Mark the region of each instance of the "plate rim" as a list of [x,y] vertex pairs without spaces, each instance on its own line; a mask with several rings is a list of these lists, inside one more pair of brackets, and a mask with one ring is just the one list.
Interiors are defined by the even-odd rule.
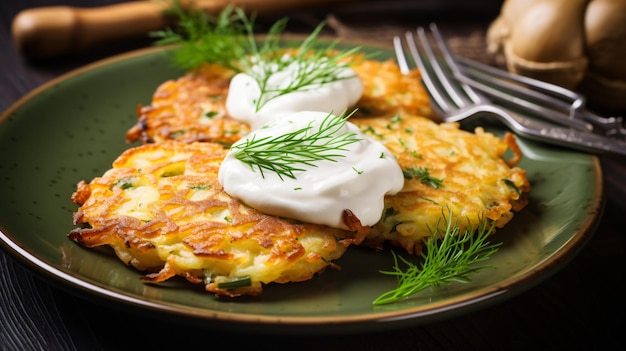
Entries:
[[[433,321],[443,318],[442,312],[450,312],[447,317],[477,309],[489,302],[497,301],[514,296],[540,283],[559,270],[575,257],[593,235],[602,215],[604,204],[604,178],[601,164],[597,155],[589,154],[595,182],[590,207],[582,224],[560,249],[533,268],[526,271],[522,274],[505,280],[496,285],[489,286],[441,302],[386,312],[375,312],[352,315],[330,316],[290,316],[234,313],[205,309],[168,302],[157,302],[114,291],[98,284],[80,279],[38,256],[4,230],[0,222],[0,248],[28,268],[55,285],[72,294],[85,298],[80,292],[87,292],[90,298],[96,302],[114,301],[121,305],[132,306],[147,312],[161,312],[165,315],[176,315],[187,319],[250,326],[256,325],[259,330],[267,331],[267,326],[277,326],[294,328],[300,332],[311,331],[311,327],[331,327],[322,329],[325,333],[340,325],[353,328],[341,328],[342,333],[350,329],[369,330],[373,323],[378,331],[383,324],[391,328],[395,324],[418,323]],[[0,125],[4,122],[16,111],[33,99],[54,86],[88,71],[133,58],[165,51],[169,47],[147,47],[119,54],[93,62],[69,71],[35,88],[16,101],[0,115]],[[361,45],[388,50],[390,47],[381,43],[366,43],[356,40],[351,40],[345,44]],[[297,35],[288,35],[283,38],[289,40],[298,40],[305,36]]]

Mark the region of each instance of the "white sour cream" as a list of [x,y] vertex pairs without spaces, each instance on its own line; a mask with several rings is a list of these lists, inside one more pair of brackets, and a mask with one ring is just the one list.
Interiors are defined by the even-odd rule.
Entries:
[[[346,122],[338,134],[342,134],[349,131],[357,133],[357,137],[362,140],[346,146],[345,157],[336,158],[336,162],[324,160],[315,162],[315,166],[296,165],[306,170],[294,172],[296,179],[283,177],[282,181],[276,173],[265,171],[263,176],[257,168],[252,169],[249,165],[235,158],[233,148],[226,156],[220,168],[218,178],[227,193],[241,200],[248,205],[264,213],[343,229],[347,229],[342,219],[343,210],[349,209],[358,217],[362,225],[374,225],[380,220],[384,206],[384,195],[398,193],[403,187],[404,179],[401,169],[394,157],[384,145],[362,134],[354,124]],[[310,122],[317,129],[321,121],[328,117],[328,112],[301,111],[272,122],[256,130],[235,144],[245,143],[247,139],[254,138],[273,137],[305,128]]]
[[[267,101],[257,112],[256,104],[261,94],[261,89],[253,77],[245,73],[240,73],[234,76],[230,84],[229,92],[226,103],[226,108],[231,116],[236,119],[249,124],[252,129],[256,129],[272,120],[293,112],[302,111],[311,111],[332,112],[336,114],[340,114],[356,103],[363,93],[363,85],[354,71],[347,67],[339,70],[336,75],[340,79],[327,83],[308,86],[305,90],[296,91],[280,96],[275,97],[266,94],[263,99]],[[305,69],[296,62],[288,66],[285,70],[273,73],[268,80],[266,90],[282,89],[292,83],[298,69]]]

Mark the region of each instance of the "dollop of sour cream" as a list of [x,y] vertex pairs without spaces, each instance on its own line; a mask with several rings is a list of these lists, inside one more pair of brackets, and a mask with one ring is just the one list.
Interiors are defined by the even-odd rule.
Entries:
[[354,132],[360,140],[345,146],[345,157],[339,157],[332,161],[328,160],[316,161],[313,166],[298,164],[297,166],[305,170],[294,172],[295,179],[287,177],[280,178],[276,173],[265,170],[263,174],[257,169],[235,158],[236,146],[252,138],[274,137],[302,129],[311,124],[317,131],[320,123],[329,116],[329,112],[301,111],[271,122],[252,132],[245,138],[235,143],[223,161],[219,170],[218,178],[227,193],[241,200],[246,204],[264,213],[348,230],[341,217],[345,209],[352,211],[363,225],[372,226],[380,220],[384,206],[384,195],[397,193],[402,189],[404,182],[402,171],[395,158],[385,146],[360,132],[354,124],[347,121],[337,133]]
[[[348,67],[338,69],[335,75],[335,81],[310,85],[301,90],[292,91],[287,94],[277,96],[270,91],[283,90],[293,83],[296,75],[303,74],[303,68],[299,62],[294,62],[281,71],[274,72],[268,77],[265,89],[266,93],[261,97],[261,88],[254,77],[246,73],[239,73],[232,78],[226,102],[226,109],[233,118],[249,124],[252,129],[256,129],[274,119],[299,111],[316,111],[341,113],[356,103],[361,97],[363,90],[363,86],[361,81],[353,70]],[[257,102],[261,98],[264,102],[257,112]]]

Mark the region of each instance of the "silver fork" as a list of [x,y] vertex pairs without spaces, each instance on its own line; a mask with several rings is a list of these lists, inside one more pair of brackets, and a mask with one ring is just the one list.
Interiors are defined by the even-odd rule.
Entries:
[[[459,70],[435,24],[431,24],[430,28],[432,33],[439,45],[440,54],[444,60],[440,59],[435,53],[423,28],[417,28],[418,40],[408,31],[405,35],[406,46],[417,67],[421,72],[422,80],[430,94],[433,107],[445,122],[465,122],[484,117],[494,117],[506,125],[519,135],[534,140],[583,151],[598,153],[613,153],[626,155],[626,142],[591,133],[586,125],[578,126],[579,130],[574,127],[566,127],[544,122],[509,111],[497,106],[484,96],[465,83],[452,78]],[[394,47],[399,66],[403,72],[408,72],[409,66],[406,59],[404,46],[400,37],[396,36],[393,40]],[[418,41],[423,52],[417,46]]]
[[586,108],[586,100],[584,96],[573,91],[559,86],[528,77],[522,76],[468,59],[452,55],[453,59],[459,66],[461,72],[455,72],[455,78],[496,99],[500,103],[509,104],[541,117],[558,116],[552,120],[558,123],[556,119],[562,118],[565,126],[569,123],[581,125],[588,121],[588,128],[595,133],[626,140],[626,125],[623,118],[616,116],[606,117],[595,114]]

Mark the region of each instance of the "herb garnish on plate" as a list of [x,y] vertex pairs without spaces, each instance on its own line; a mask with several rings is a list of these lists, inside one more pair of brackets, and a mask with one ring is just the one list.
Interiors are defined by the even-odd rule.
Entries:
[[[487,220],[483,219],[479,227],[471,227],[461,232],[458,222],[451,220],[451,210],[447,217],[442,213],[443,227],[438,226],[428,238],[424,240],[425,248],[421,253],[422,262],[419,266],[402,257],[397,255],[392,251],[394,262],[393,271],[380,271],[384,274],[396,276],[397,280],[397,287],[382,294],[374,300],[373,304],[378,305],[392,303],[411,296],[429,287],[436,288],[454,282],[466,283],[470,282],[469,275],[492,266],[475,265],[490,258],[498,249],[501,243],[493,244],[486,240],[494,232],[494,227],[489,224]],[[406,265],[404,269],[400,267],[400,261]]]

